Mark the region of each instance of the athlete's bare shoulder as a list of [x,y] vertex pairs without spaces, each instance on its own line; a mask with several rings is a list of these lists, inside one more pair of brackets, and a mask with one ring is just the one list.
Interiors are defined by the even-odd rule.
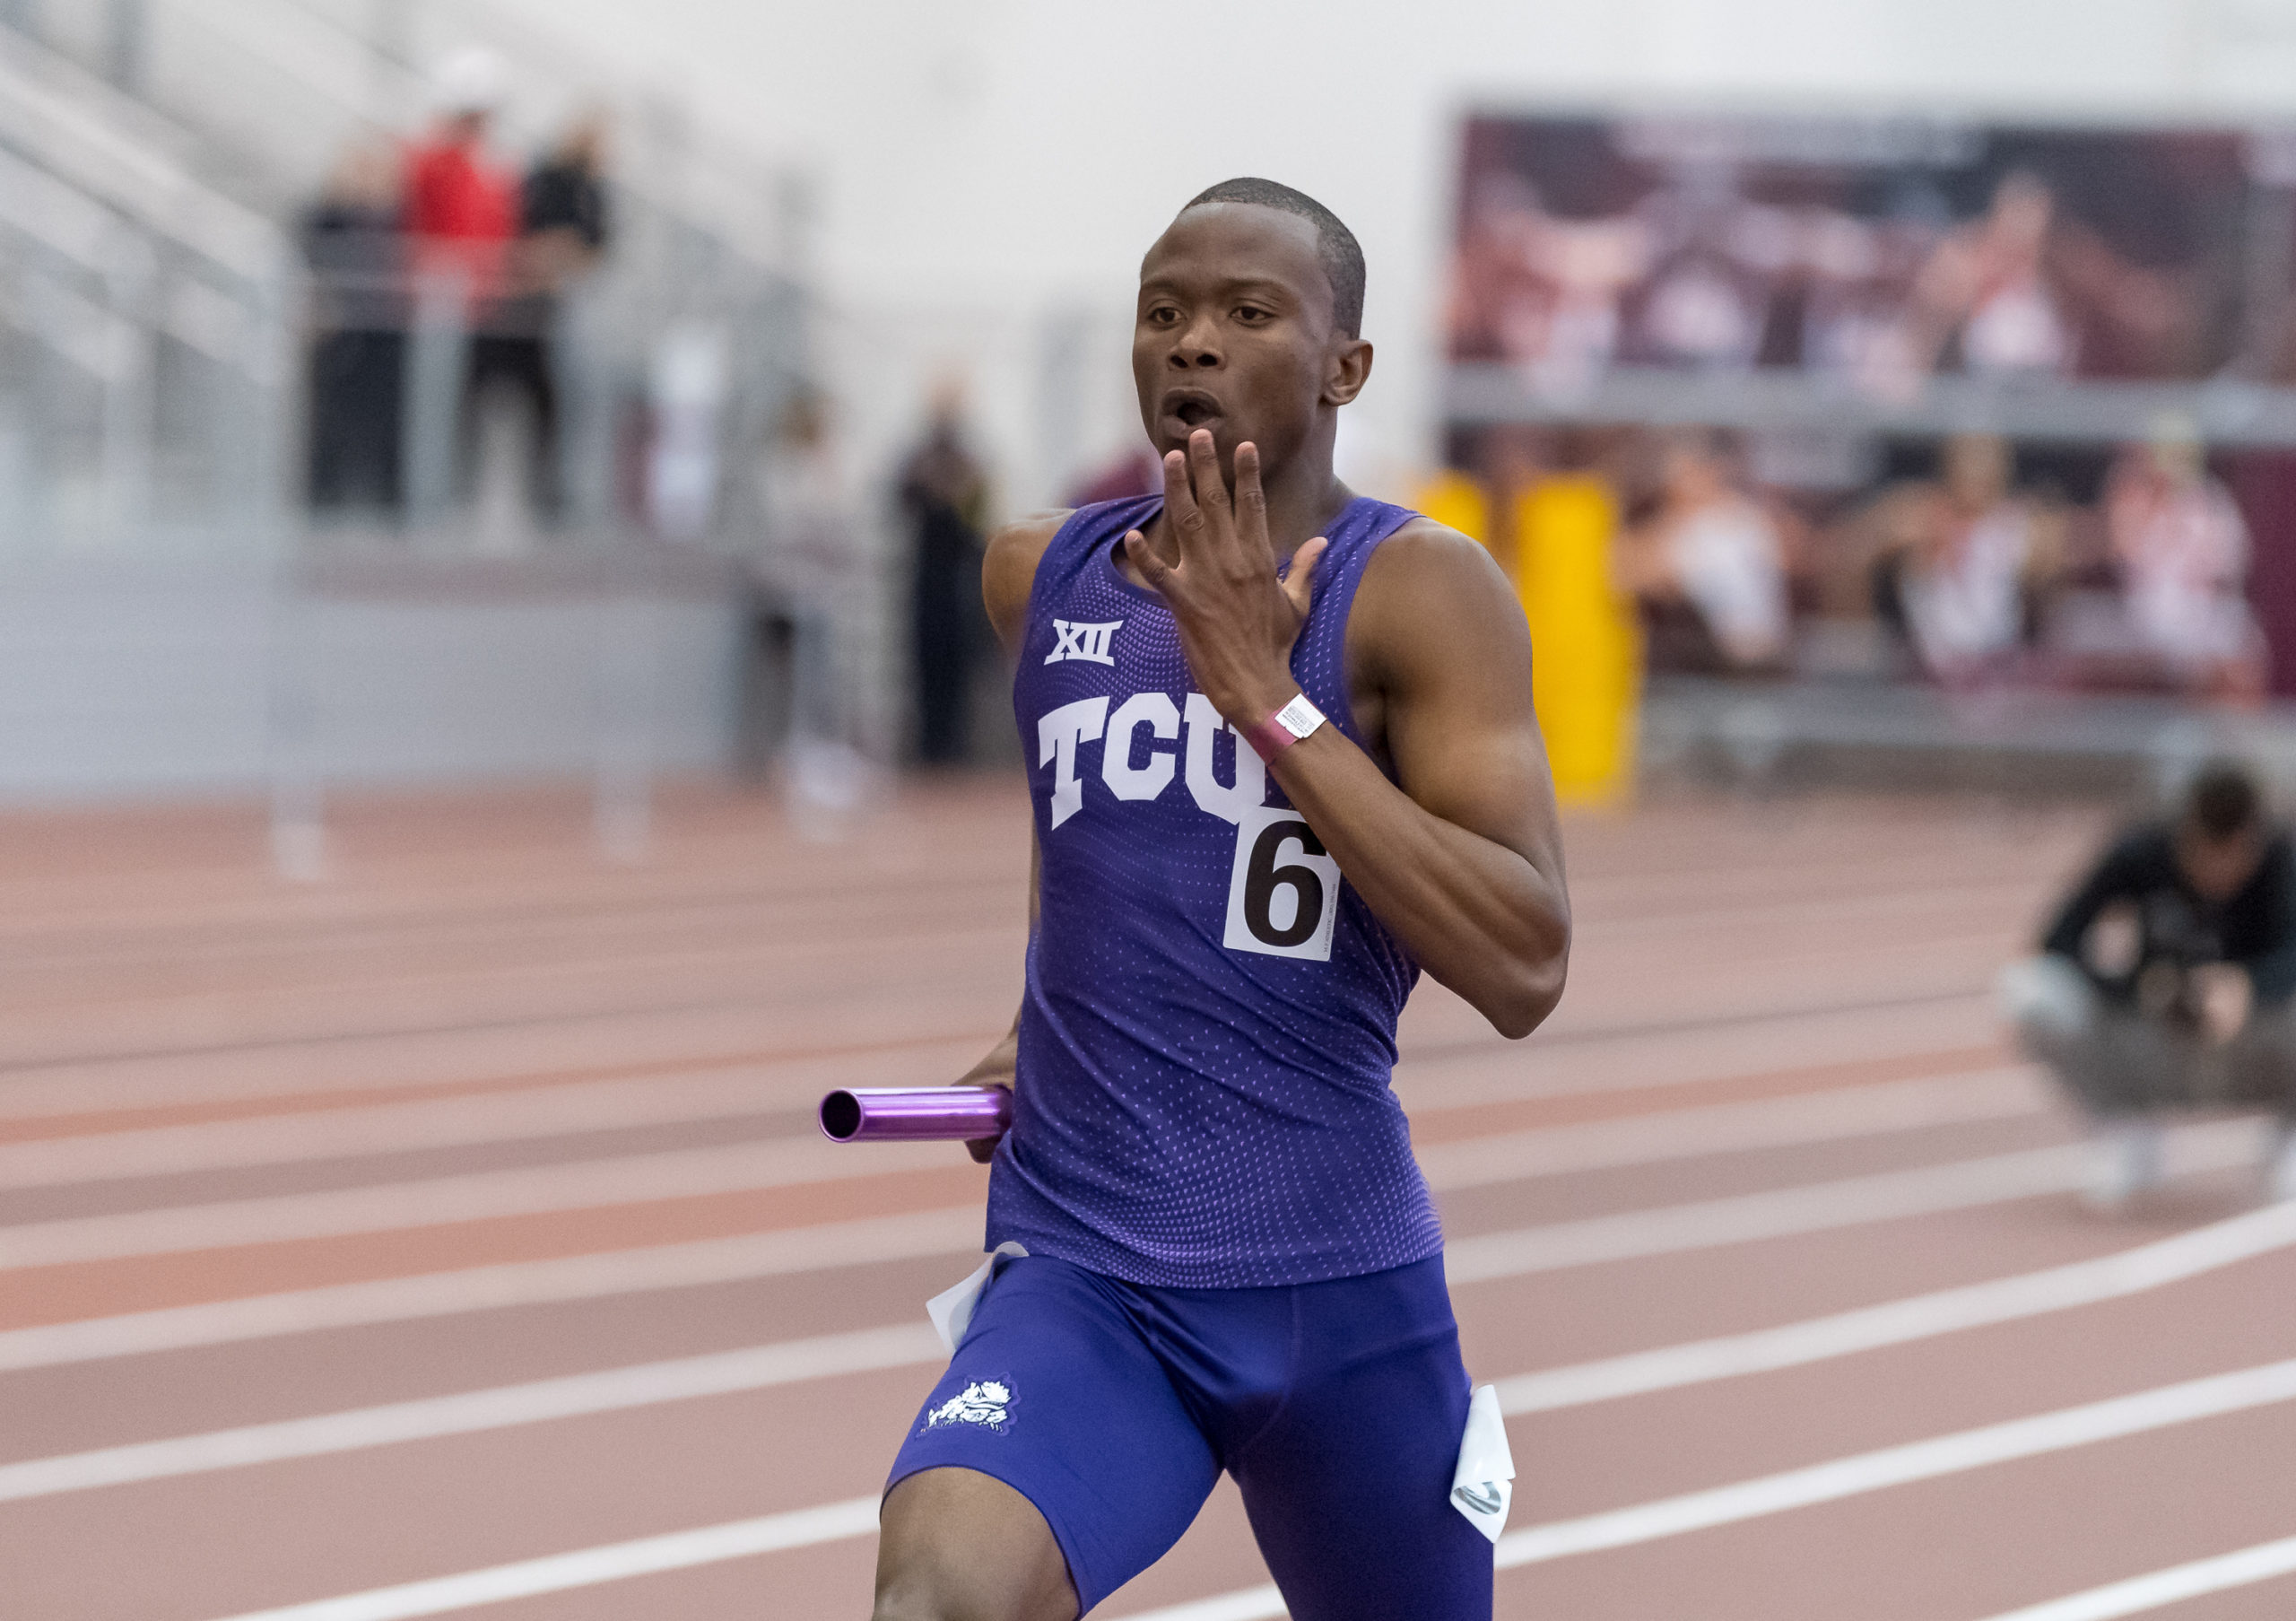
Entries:
[[1032,514],[996,529],[988,539],[983,562],[983,595],[987,615],[1009,657],[1025,634],[1025,619],[1036,571],[1043,553],[1073,511],[1063,510]]
[[1528,639],[1512,584],[1484,546],[1458,531],[1424,517],[1414,517],[1379,544],[1367,562],[1347,632],[1351,662],[1382,684],[1394,676],[1425,670],[1431,663],[1512,672],[1513,658],[1492,655]]
[[1422,572],[1431,570],[1457,571],[1482,577],[1505,589],[1508,582],[1486,547],[1463,533],[1422,515],[1414,515],[1378,546],[1368,566],[1407,569]]

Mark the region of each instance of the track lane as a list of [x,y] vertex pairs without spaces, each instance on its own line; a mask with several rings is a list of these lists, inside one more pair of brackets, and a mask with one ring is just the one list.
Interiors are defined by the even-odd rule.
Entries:
[[[1578,1137],[1578,1153],[1598,1155],[1605,1131],[1633,1136],[1638,1111],[1663,1125],[1669,1114],[1886,1085],[1929,1074],[1979,1075],[2004,1065],[1984,987],[1992,960],[2017,946],[2042,892],[2096,832],[2092,812],[1970,816],[1938,805],[1828,802],[1766,807],[1759,817],[1730,806],[1658,806],[1617,822],[1573,825],[1574,879],[1585,928],[1570,1002],[1550,1032],[1513,1050],[1489,1041],[1468,1011],[1431,986],[1413,1005],[1397,1083],[1439,1166],[1454,1146],[1455,1187],[1443,1198],[1465,1242],[1526,1218],[1591,1223],[1666,1205],[1796,1192],[1829,1167],[1852,1179],[1885,1173],[1893,1155],[1911,1149],[1908,1167],[2047,1150],[2060,1129],[2046,1114],[1981,1114],[1802,1144],[1743,1146],[1725,1155],[1649,1155],[1639,1166],[1550,1165],[1543,1178],[1506,1179],[1514,1151],[1551,1154],[1569,1136],[1485,1148],[1508,1134],[1593,1129]],[[722,1396],[522,1427],[502,1452],[465,1448],[488,1436],[420,1440],[352,1456],[256,1466],[203,1479],[270,1480],[238,1503],[243,1515],[283,1517],[321,1556],[306,1574],[341,1575],[384,1563],[383,1527],[368,1517],[357,1483],[379,1492],[374,1502],[406,1504],[403,1530],[435,1552],[445,1543],[465,1542],[468,1564],[422,1564],[401,1550],[397,1580],[576,1547],[540,1530],[595,1529],[596,1542],[701,1523],[714,1503],[728,1521],[752,1517],[770,1494],[726,1438],[690,1429],[693,1413],[713,1408],[732,1439],[768,1437],[801,1460],[820,1449],[825,1477],[891,1450],[863,1432],[882,1421],[898,1428],[931,1368],[830,1377],[820,1390],[849,1390],[846,1400],[781,1406]],[[91,897],[121,932],[79,937],[80,968],[142,962],[163,977],[167,941],[135,930],[204,911],[237,916],[233,962],[218,967],[211,998],[240,974],[260,979],[290,954],[265,943],[265,929],[296,927],[333,944],[313,954],[385,971],[393,939],[442,941],[451,952],[486,943],[512,951],[529,923],[488,912],[534,907],[642,912],[627,928],[597,932],[599,963],[561,954],[570,984],[663,960],[657,948],[676,933],[672,920],[709,915],[692,898],[732,862],[774,866],[804,854],[752,807],[729,810],[704,796],[665,819],[663,854],[654,871],[583,872],[579,816],[561,816],[560,831],[538,844],[534,802],[503,801],[471,824],[452,810],[419,829],[349,826],[342,847],[356,878],[324,906],[258,896],[259,876],[233,873],[210,834],[205,867],[169,877],[166,861],[137,857],[160,880],[139,895],[124,885]],[[2247,1177],[2228,1151],[2226,1170],[2182,1185],[2117,1229],[2079,1219],[2060,1191],[1633,1259],[1587,1260],[1564,1269],[1462,1284],[1459,1312],[1478,1372],[1537,1370],[1856,1309],[1928,1287],[1957,1287],[2020,1268],[2077,1262],[2240,1207]],[[60,1100],[75,1084],[117,1090],[132,1108],[231,1107],[232,1088],[319,1098],[380,1082],[483,1090],[497,1080],[585,1070],[587,1081],[613,1081],[613,1065],[660,1068],[738,1060],[834,1031],[850,1003],[699,999],[570,1010],[518,989],[518,977],[469,986],[455,998],[464,1027],[401,1018],[392,1028],[327,1025],[343,994],[305,964],[238,1031],[187,1001],[208,1052],[85,1053],[65,1065],[0,1072],[0,1143],[14,1125],[39,1129],[36,1110],[12,1120],[7,1102],[14,1086]],[[574,1378],[621,1364],[612,1360],[621,1346],[678,1356],[683,1345],[756,1342],[733,1331],[750,1302],[786,1303],[807,1320],[851,1328],[909,1320],[933,1259],[876,1258],[857,1271],[766,1272],[759,1281],[689,1279],[675,1287],[518,1304],[514,1300],[400,1321],[358,1322],[0,1374],[0,1407],[13,1393],[44,1388],[91,1407],[139,1368],[160,1373],[152,1401],[121,1415],[121,1445],[196,1431],[171,1416],[258,1366],[294,1372],[278,1384],[291,1404],[284,1416],[341,1411],[340,1392],[388,1383],[360,1370],[396,1363],[409,1371],[404,1399],[423,1400],[457,1383],[438,1373],[465,1346],[464,1365],[516,1376],[532,1359],[517,1344],[555,1343]],[[456,1269],[378,1278],[372,1285],[347,1281],[343,1268],[405,1266],[410,1259],[435,1267],[457,1243],[558,1247],[531,1261],[513,1260],[495,1275],[532,1278],[522,1268],[613,1268],[629,1262],[629,1231],[582,1211],[535,1216],[524,1235],[483,1224],[417,1232],[410,1247],[358,1238],[185,1254],[186,1277],[135,1283],[135,1267],[164,1268],[166,1257],[57,1268],[48,1283],[67,1286],[83,1310],[126,1288],[193,1286],[195,1270],[223,1295],[189,1311],[249,1311],[242,1295],[298,1275],[310,1290],[427,1287]],[[767,1594],[804,1607],[787,1614],[853,1610],[866,1587],[867,1537],[501,1603],[485,1612],[501,1621],[568,1621],[597,1615],[718,1613]],[[1809,1368],[1750,1375],[1550,1412],[1531,1422],[1593,1425],[1586,1455],[1636,1460],[1666,1425],[1699,1442],[1711,1478],[1759,1456],[1728,1388],[1814,1392],[1805,1399],[1787,1395],[1754,1404],[1757,1414],[1785,1404],[1807,1415],[1793,1439],[1810,1452],[1841,1450],[1873,1421],[1819,1398],[1825,1376]],[[990,889],[1026,842],[1013,839],[1018,799],[1008,792],[936,795],[898,824],[929,837],[936,851],[969,851]],[[1261,1578],[1231,1503],[1225,1497],[1173,1558],[1138,1587],[1148,1597],[1202,1597]],[[944,975],[902,1001],[892,1034],[957,1047],[963,1031],[989,1024],[978,1007],[956,1011],[988,994],[1010,1003],[1011,969]],[[1843,1360],[1857,1366],[1899,1366],[1907,1396],[1898,1417],[1947,1416],[1954,1355],[1936,1345],[1866,1351]],[[1645,1577],[1679,1552],[1662,1545],[1552,1562],[1537,1569],[1539,1582],[1583,1581],[1583,1569],[1625,1560],[1605,1578],[1603,1592],[1657,1592]],[[1711,1569],[1747,1551],[1793,1546],[1810,1533],[1798,1526],[1718,1528],[1677,1540],[1704,1545]],[[585,1457],[676,1459],[694,1465],[692,1478],[643,1474],[616,1486],[583,1472]],[[1910,1484],[1873,1495],[1946,1509],[1992,1490],[1975,1470],[1948,1483]],[[2224,1551],[2179,1525],[2129,1544],[2162,1567]],[[424,1509],[422,1480],[476,1462],[496,1501],[480,1506],[481,1493]],[[2048,1593],[2001,1595],[1991,1608],[1934,1612],[1950,1588],[1899,1582],[1926,1621],[1970,1621]],[[50,1505],[127,1502],[151,1493],[149,1512],[163,1517],[194,1480],[83,1492]],[[2001,1343],[2022,1370],[2048,1370],[2043,1340],[2022,1341],[2013,1325],[1966,1331],[1970,1345]],[[0,853],[0,893],[47,895],[52,918],[70,914],[68,888],[12,868]],[[2239,1290],[2188,1294],[2193,1320],[2254,1328]],[[1502,1613],[1556,1613],[1552,1586],[1522,1585],[1535,1572],[1501,1577]],[[381,1155],[309,1161],[310,1176],[354,1185],[390,1163]],[[1764,1621],[1826,1621],[1841,1612],[1813,1606],[1815,1590],[1773,1583],[1785,1605]],[[689,1232],[673,1239],[699,1246],[777,1239],[793,1217],[760,1208],[761,1227],[717,1240]],[[2061,1477],[2083,1503],[2111,1494],[2092,1459]],[[1866,1528],[1845,1542],[1883,1568],[1907,1553]],[[283,1571],[278,1603],[348,1590]],[[2062,1316],[2077,1349],[2080,1323],[2115,1321],[2106,1302],[2069,1306]],[[420,975],[396,980],[411,1013],[444,1007]],[[2129,1573],[2126,1561],[2115,1567],[2064,1571],[2058,1593]],[[627,1324],[631,1303],[674,1307],[635,1338]],[[229,1172],[182,1173],[185,1190],[234,1186]],[[632,1523],[665,1505],[687,1511],[688,1525]],[[134,1205],[134,1182],[98,1179],[88,1186]],[[1775,1518],[1813,1523],[1850,1504],[1813,1506]],[[2233,1470],[2227,1488],[2273,1482],[2255,1467]],[[1996,1389],[2006,1406],[2046,1393],[2037,1386]],[[452,1148],[475,1172],[498,1148]],[[322,1015],[308,1035],[279,1042],[292,1019]],[[2099,1376],[2135,1372],[2100,1346]],[[1552,1461],[1570,1477],[1597,1475],[1564,1460],[1561,1426]],[[823,1052],[818,1062],[832,1070],[866,1052]],[[365,1473],[378,1460],[413,1463],[403,1483],[395,1469]],[[340,1522],[320,1522],[314,1504],[342,1503]],[[639,1211],[657,1238],[671,1212]],[[69,1515],[54,1522],[56,1546],[70,1546]],[[583,1503],[561,1495],[568,1482],[588,1483]],[[2017,1505],[1996,1505],[1998,1522],[2015,1523]],[[715,914],[736,928],[744,903]],[[2143,1330],[2180,1346],[2173,1326]],[[2001,1472],[2038,1468],[2041,1460],[1996,1465]],[[587,1323],[601,1356],[582,1355]],[[214,1522],[219,1546],[230,1547],[230,1527]],[[561,1431],[595,1437],[570,1449]],[[651,1141],[634,1127],[620,1141]],[[1954,1052],[1954,1065],[1938,1068],[1936,1055]],[[538,1096],[555,1089],[547,1079],[534,1083]]]

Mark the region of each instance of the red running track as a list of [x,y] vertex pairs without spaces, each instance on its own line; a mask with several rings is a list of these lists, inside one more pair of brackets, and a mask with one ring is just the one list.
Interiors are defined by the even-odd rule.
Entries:
[[[337,816],[328,879],[290,886],[265,871],[255,819],[232,808],[11,818],[0,871],[0,1614],[47,1621],[356,1621],[468,1613],[493,1621],[865,1615],[881,1472],[937,1366],[920,1303],[972,1264],[983,1172],[939,1146],[837,1150],[811,1135],[809,1104],[828,1085],[926,1084],[953,1075],[1004,1027],[1017,992],[1027,842],[1017,790],[994,783],[914,791],[836,845],[801,843],[765,801],[695,789],[669,800],[647,862],[601,864],[577,800],[546,794],[365,804]],[[2082,1213],[2074,1134],[2045,1087],[2000,1044],[1986,988],[2105,823],[2098,814],[1916,799],[1665,803],[1570,828],[1578,936],[1570,996],[1537,1037],[1509,1046],[1431,984],[1408,1013],[1398,1085],[1443,1206],[1470,1367],[1503,1386],[1520,1477],[1498,1588],[1501,1616],[1640,1621],[2086,1621],[2130,1613],[2198,1621],[2296,1616],[2296,1213],[2257,1207],[2249,1123],[2202,1122],[2183,1134],[2176,1181],[2119,1223]],[[1222,1491],[1179,1547],[1101,1613],[1206,1621],[1278,1615],[1231,1493]]]

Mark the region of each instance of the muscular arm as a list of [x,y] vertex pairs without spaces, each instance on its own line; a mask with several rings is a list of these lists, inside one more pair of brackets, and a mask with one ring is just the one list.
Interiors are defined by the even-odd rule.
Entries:
[[[998,531],[990,539],[983,562],[984,606],[1008,663],[1015,661],[1025,631],[1026,611],[1038,562],[1068,513],[1035,515]],[[1019,1009],[1000,1042],[959,1079],[959,1085],[1012,1087],[1016,1077]],[[1038,916],[1040,860],[1032,824],[1028,909],[1032,929]],[[974,1160],[984,1163],[993,1156],[997,1138],[983,1138],[967,1144]]]
[[[1278,753],[1270,769],[1349,880],[1429,972],[1463,996],[1510,1039],[1534,1030],[1560,998],[1568,958],[1569,917],[1551,784],[1532,707],[1531,650],[1519,607],[1487,553],[1455,533],[1422,519],[1386,540],[1365,570],[1348,627],[1349,663],[1368,736],[1384,739],[1397,780],[1331,725]],[[1137,530],[1126,537],[1127,556],[1171,607],[1192,671],[1209,701],[1240,731],[1265,721],[1299,691],[1289,659],[1310,602],[1322,538],[1300,545],[1286,580],[1278,584],[1255,446],[1238,446],[1234,496],[1223,485],[1212,435],[1200,430],[1165,462],[1166,510],[1175,530],[1177,561],[1159,553]]]
[[1531,701],[1532,647],[1511,589],[1485,551],[1463,536],[1422,519],[1382,543],[1364,573],[1348,629],[1349,666],[1370,735],[1383,737],[1396,776],[1392,783],[1363,750],[1330,725],[1276,755],[1270,770],[1365,901],[1433,977],[1461,995],[1510,1039],[1528,1034],[1554,1007],[1563,989],[1570,937],[1569,911],[1552,785]]

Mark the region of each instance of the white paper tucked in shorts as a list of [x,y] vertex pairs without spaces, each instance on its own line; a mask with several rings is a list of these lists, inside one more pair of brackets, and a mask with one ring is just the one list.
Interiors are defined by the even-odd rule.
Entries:
[[1009,1241],[996,1248],[982,1264],[958,1285],[929,1299],[925,1309],[946,1351],[952,1355],[967,1329],[979,1297],[999,1256],[1024,1257],[1029,1253],[1019,1242]]
[[1510,1504],[1514,1468],[1496,1388],[1487,1384],[1474,1390],[1450,1495],[1453,1506],[1494,1544],[1503,1533]]

